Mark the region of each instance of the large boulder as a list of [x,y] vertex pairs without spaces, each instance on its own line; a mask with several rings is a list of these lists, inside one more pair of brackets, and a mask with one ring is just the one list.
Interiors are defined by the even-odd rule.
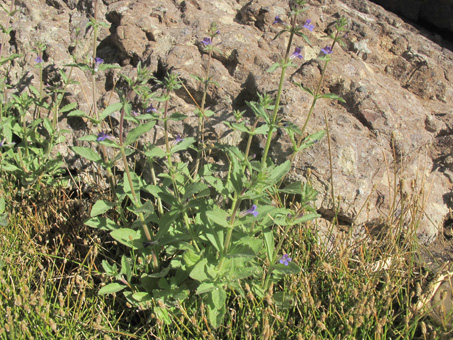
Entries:
[[[329,127],[331,141],[332,173],[330,167],[328,142],[326,138],[297,156],[289,180],[310,181],[320,193],[316,206],[326,219],[338,212],[341,223],[369,227],[419,214],[418,232],[422,241],[428,243],[438,235],[453,203],[451,197],[453,170],[453,156],[451,151],[453,120],[453,53],[439,37],[434,43],[429,33],[420,34],[418,30],[372,2],[360,0],[311,0],[309,10],[299,19],[302,24],[309,18],[315,26],[314,33],[306,31],[312,46],[297,36],[294,45],[303,47],[304,60],[297,60],[297,67],[289,70],[285,81],[280,116],[300,126],[304,124],[312,99],[294,83],[313,88],[320,78],[322,63],[318,58],[321,48],[331,43],[325,37],[338,17],[347,17],[349,30],[344,47],[337,45],[327,69],[322,91],[336,93],[345,99],[345,103],[323,100],[318,101],[307,131],[311,133]],[[179,75],[194,99],[201,99],[202,87],[190,75],[203,76],[207,57],[200,43],[213,20],[219,25],[220,33],[215,42],[221,53],[216,52],[211,67],[213,78],[220,86],[210,86],[206,104],[218,114],[209,120],[207,126],[213,139],[239,144],[242,137],[232,133],[223,125],[223,121],[234,119],[232,111],[249,109],[244,102],[257,99],[257,92],[275,93],[279,82],[279,72],[268,73],[266,69],[281,59],[286,47],[287,35],[273,40],[282,27],[273,25],[276,14],[286,21],[289,8],[287,1],[203,0],[178,1],[172,0],[98,0],[99,19],[111,23],[110,29],[101,29],[98,38],[98,55],[107,61],[123,66],[122,72],[132,75],[138,62],[142,61],[158,76],[171,69]],[[45,55],[46,67],[57,69],[70,62],[74,53],[77,60],[89,59],[91,55],[90,31],[84,28],[94,11],[90,1],[46,1],[31,0],[16,2],[21,10],[13,20],[13,37],[3,51],[22,53],[28,62],[34,58],[33,46],[38,40],[47,43]],[[118,77],[117,71],[97,75],[97,88],[93,91],[91,75],[78,70],[73,75],[80,84],[70,86],[67,101],[77,101],[83,110],[90,111],[93,93],[99,97],[98,103],[100,107],[117,98],[111,90]],[[196,107],[186,91],[182,89],[171,99],[174,110],[188,114],[189,119],[170,127],[173,134],[194,135],[197,119],[194,113]],[[270,155],[281,162],[291,154],[289,138],[277,130]],[[61,128],[71,128],[74,132],[67,145],[78,144],[77,138],[88,132],[89,126],[82,121],[62,116],[59,123]],[[17,66],[9,74],[17,80],[26,74],[36,86],[39,78],[37,68]],[[264,141],[256,138],[252,151],[258,155],[264,146]],[[69,153],[67,157],[68,163],[80,169],[81,161]],[[151,141],[161,140],[161,127],[157,127],[152,136],[146,136]],[[402,200],[407,200],[410,205],[398,211],[392,208]],[[334,183],[335,207],[332,200],[331,182]],[[82,35],[74,35],[76,26],[81,29]]]

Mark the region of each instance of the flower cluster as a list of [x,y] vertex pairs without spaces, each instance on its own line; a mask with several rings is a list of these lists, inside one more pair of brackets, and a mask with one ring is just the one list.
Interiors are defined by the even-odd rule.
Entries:
[[288,254],[284,254],[280,260],[279,259],[280,264],[285,264],[283,265],[288,266],[289,262],[293,261],[292,260],[292,258],[290,258]]
[[97,140],[98,142],[103,141],[107,139],[111,139],[112,137],[107,134],[103,131],[101,131],[97,136]]

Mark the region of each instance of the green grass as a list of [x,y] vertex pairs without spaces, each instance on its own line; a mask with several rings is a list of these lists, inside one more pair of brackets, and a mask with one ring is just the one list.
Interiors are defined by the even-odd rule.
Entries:
[[[86,228],[82,222],[88,215],[87,208],[92,200],[67,197],[64,189],[48,192],[46,201],[23,201],[10,204],[9,226],[0,229],[0,308],[4,317],[0,318],[0,338],[5,339],[124,339],[132,338],[155,339],[414,339],[436,339],[442,331],[431,325],[424,314],[414,310],[420,294],[416,288],[417,284],[425,286],[427,272],[417,264],[417,242],[409,229],[391,238],[384,231],[375,237],[368,237],[352,242],[347,233],[338,236],[336,246],[329,251],[317,236],[315,224],[299,226],[288,238],[293,241],[287,251],[302,268],[300,274],[285,278],[280,289],[271,288],[264,299],[257,299],[246,284],[243,288],[247,293],[246,300],[230,291],[228,310],[223,325],[217,329],[210,327],[202,302],[179,306],[178,315],[170,313],[171,324],[167,325],[149,311],[140,311],[129,307],[122,296],[97,296],[98,287],[109,281],[102,275],[101,259],[119,262],[124,249],[112,241],[107,233]],[[393,258],[387,269],[378,268],[376,261]],[[291,297],[273,296],[274,291],[286,292]]]

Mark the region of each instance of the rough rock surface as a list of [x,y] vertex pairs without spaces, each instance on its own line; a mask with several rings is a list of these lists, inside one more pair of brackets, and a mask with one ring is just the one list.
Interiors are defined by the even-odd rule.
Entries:
[[[329,125],[332,151],[334,186],[341,222],[362,225],[380,224],[379,218],[388,214],[395,199],[414,196],[424,186],[417,205],[423,212],[418,231],[421,241],[430,242],[441,232],[449,207],[453,206],[451,196],[453,169],[453,87],[453,54],[438,37],[432,42],[429,32],[421,33],[395,15],[368,1],[358,0],[312,0],[300,23],[310,18],[315,26],[314,33],[307,32],[313,46],[308,46],[302,38],[296,37],[295,44],[303,47],[304,58],[295,69],[290,70],[283,94],[281,116],[299,126],[303,124],[311,101],[293,82],[313,88],[319,79],[321,63],[316,59],[322,48],[331,42],[324,37],[338,17],[345,16],[349,21],[349,30],[345,47],[336,46],[326,74],[323,91],[336,93],[346,100],[345,104],[324,100],[318,102],[308,128],[311,133],[325,128],[325,116]],[[271,74],[265,71],[282,57],[287,37],[272,40],[281,27],[272,25],[276,14],[286,21],[289,8],[287,1],[205,0],[106,0],[98,2],[99,18],[109,22],[111,29],[101,29],[98,38],[98,55],[108,62],[125,66],[120,72],[133,74],[138,61],[142,61],[158,76],[171,69],[178,74],[194,97],[200,99],[201,87],[190,75],[202,76],[206,59],[200,42],[212,21],[216,21],[221,32],[217,47],[223,53],[215,53],[210,72],[220,87],[210,87],[206,104],[218,114],[209,121],[208,128],[212,129],[214,137],[240,143],[240,136],[229,134],[221,121],[233,119],[232,110],[247,108],[244,101],[257,100],[256,92],[275,93],[279,79],[278,71]],[[33,49],[38,40],[46,43],[44,77],[49,82],[63,65],[72,62],[71,53],[79,60],[91,58],[91,30],[86,30],[85,25],[93,14],[93,2],[85,0],[16,1],[20,12],[12,19],[13,34],[4,51],[21,53],[30,65],[36,55]],[[290,179],[307,180],[307,168],[311,175],[309,179],[320,192],[317,208],[327,217],[335,212],[331,197],[328,143],[325,139],[297,157]],[[193,135],[196,124],[193,102],[184,90],[180,90],[172,100],[175,110],[191,115],[183,124],[171,126],[173,134]],[[78,101],[81,110],[90,111],[92,98],[91,75],[76,69],[74,77],[81,85],[71,85],[68,101]],[[117,70],[97,75],[97,93],[100,107],[118,99],[112,88],[118,77]],[[79,143],[76,138],[87,132],[88,126],[79,119],[69,119],[63,116],[60,122],[60,128],[71,128],[74,132],[68,143],[72,145]],[[12,82],[27,79],[36,85],[39,79],[36,68],[16,64],[11,73]],[[277,131],[270,156],[281,160],[289,155],[289,139]],[[253,151],[259,154],[264,142],[256,139]],[[394,173],[405,180],[394,184]],[[73,155],[68,154],[68,162],[76,166]],[[158,140],[158,128],[149,140]],[[5,23],[6,15],[0,14],[0,20]],[[77,26],[82,32],[76,40]]]

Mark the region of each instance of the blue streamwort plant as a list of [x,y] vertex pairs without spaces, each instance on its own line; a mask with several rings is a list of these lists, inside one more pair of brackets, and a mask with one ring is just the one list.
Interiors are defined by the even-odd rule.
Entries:
[[[315,29],[308,18],[301,26],[296,23],[304,9],[305,1],[297,0],[291,5],[290,24],[286,24],[277,16],[275,24],[284,26],[276,37],[289,32],[289,39],[283,59],[271,67],[269,73],[281,68],[280,82],[275,98],[265,94],[258,94],[260,101],[247,103],[255,115],[254,125],[243,119],[242,112],[234,112],[236,122],[225,122],[227,126],[248,135],[245,152],[234,146],[217,143],[207,146],[204,139],[205,97],[211,80],[209,70],[214,38],[220,33],[214,23],[201,43],[208,54],[208,64],[205,77],[198,79],[204,87],[203,99],[197,110],[199,121],[197,138],[189,136],[171,136],[168,129],[169,122],[188,118],[185,114],[170,111],[173,92],[183,86],[177,75],[169,74],[162,80],[156,79],[139,64],[136,79],[123,76],[128,86],[120,91],[121,102],[112,104],[95,116],[76,110],[69,114],[84,117],[98,126],[109,126],[103,122],[115,111],[120,111],[119,135],[115,136],[105,128],[83,137],[79,140],[92,143],[92,147],[72,147],[74,151],[101,166],[110,173],[117,162],[123,162],[125,169],[122,180],[111,182],[111,199],[98,200],[91,209],[91,218],[84,223],[92,227],[110,231],[110,235],[120,243],[130,248],[130,252],[122,256],[120,265],[103,261],[104,271],[115,280],[101,288],[100,295],[122,291],[130,304],[141,309],[151,308],[158,319],[170,324],[172,314],[177,314],[182,303],[200,299],[206,307],[208,320],[213,327],[220,327],[225,315],[230,292],[246,297],[245,287],[261,298],[288,275],[298,273],[300,268],[285,251],[288,233],[293,226],[303,224],[319,216],[312,204],[318,193],[307,183],[291,183],[282,188],[281,183],[291,168],[291,159],[276,165],[268,156],[272,136],[281,125],[293,142],[293,154],[311,146],[324,136],[324,130],[306,137],[304,132],[316,102],[320,98],[342,99],[332,94],[321,94],[321,85],[332,50],[346,24],[344,20],[339,21],[332,45],[325,48],[321,58],[325,63],[318,87],[314,90],[300,87],[314,97],[304,125],[301,129],[291,123],[282,124],[278,114],[286,69],[303,59],[301,46],[293,46],[294,36],[301,36],[308,42],[304,30],[309,32]],[[164,127],[164,148],[148,143],[143,151],[135,149],[135,144],[142,135],[153,129],[156,124]],[[206,151],[214,149],[227,157],[226,175],[220,177],[222,166],[202,161]],[[249,154],[252,138],[259,134],[265,135],[267,142],[260,162]],[[135,156],[146,157],[151,178],[145,178],[129,166],[128,157]],[[189,150],[198,154],[191,172],[186,163],[174,161],[176,154]],[[91,68],[95,73],[106,67],[105,62]],[[152,81],[159,89],[153,93],[147,85]],[[298,204],[284,204],[290,195]],[[272,297],[277,300],[286,298],[277,292]],[[276,229],[283,230],[277,239]],[[79,68],[90,65],[73,64]],[[124,129],[127,121],[129,132]]]

